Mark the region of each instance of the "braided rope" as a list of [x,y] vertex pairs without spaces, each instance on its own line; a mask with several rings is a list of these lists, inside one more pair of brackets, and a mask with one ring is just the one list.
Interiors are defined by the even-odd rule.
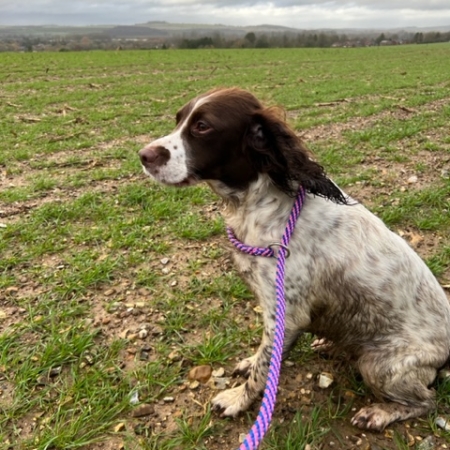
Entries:
[[239,250],[244,253],[254,256],[273,257],[275,252],[269,247],[255,247],[244,244],[239,240],[236,237],[232,228],[228,226],[226,229],[228,237],[231,243]]
[[[269,427],[276,401],[276,397],[281,365],[283,347],[285,328],[285,309],[286,311],[284,282],[285,276],[285,263],[288,245],[304,202],[305,194],[303,187],[300,187],[299,191],[290,214],[285,231],[282,237],[277,259],[275,286],[277,303],[276,310],[276,323],[274,333],[274,339],[267,379],[262,401],[258,415],[252,427],[249,431],[238,450],[256,450],[264,437]],[[270,248],[264,248],[247,246],[239,241],[235,236],[232,229],[228,227],[227,231],[230,241],[240,250],[246,253],[256,256],[274,256],[274,251]]]

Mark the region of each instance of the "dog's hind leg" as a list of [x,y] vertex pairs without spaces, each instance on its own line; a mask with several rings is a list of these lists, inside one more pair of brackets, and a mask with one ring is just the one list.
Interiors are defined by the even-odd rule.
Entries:
[[359,428],[377,431],[383,431],[390,423],[424,415],[432,409],[434,402],[428,405],[418,406],[404,405],[394,402],[389,403],[376,403],[370,406],[361,408],[356,415],[352,418],[351,423]]
[[387,352],[374,353],[370,352],[359,359],[359,367],[364,380],[378,398],[385,400],[389,403],[376,403],[363,408],[352,418],[352,424],[360,428],[381,431],[392,422],[420,416],[432,410],[435,406],[435,392],[429,387],[436,377],[437,369],[431,365],[420,365],[420,360],[417,355],[419,352],[413,355],[404,355],[400,358],[398,354],[391,358]]

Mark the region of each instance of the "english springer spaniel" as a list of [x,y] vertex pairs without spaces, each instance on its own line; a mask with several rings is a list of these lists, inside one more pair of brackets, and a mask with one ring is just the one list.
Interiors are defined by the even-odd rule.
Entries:
[[[360,428],[381,431],[392,422],[425,414],[435,407],[435,392],[430,388],[440,368],[446,364],[450,354],[450,307],[444,291],[422,260],[402,238],[392,232],[375,216],[362,205],[349,198],[326,174],[276,109],[264,107],[251,93],[235,88],[213,90],[190,101],[176,114],[176,127],[172,133],[154,141],[138,151],[145,173],[164,184],[177,187],[188,186],[204,181],[223,199],[226,206],[225,221],[244,244],[261,247],[280,241],[298,189],[301,185],[307,192],[303,207],[289,246],[290,256],[286,262],[285,290],[287,310],[284,352],[288,350],[302,332],[311,332],[354,358],[365,382],[381,402],[360,408],[351,423]],[[237,365],[236,372],[247,377],[247,381],[238,387],[224,391],[212,399],[213,407],[227,416],[234,416],[247,409],[264,388],[273,341],[276,303],[275,286],[276,259],[253,256],[236,251],[234,256],[239,269],[263,308],[264,331],[258,352]]]

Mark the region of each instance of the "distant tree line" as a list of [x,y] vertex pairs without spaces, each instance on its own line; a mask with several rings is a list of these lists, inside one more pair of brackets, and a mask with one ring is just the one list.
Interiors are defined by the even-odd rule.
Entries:
[[380,45],[421,44],[444,42],[450,42],[450,32],[418,32],[414,33],[402,32],[398,34],[384,33],[377,35],[364,34],[356,35],[339,34],[333,31],[327,32],[305,32],[295,33],[258,33],[250,32],[243,36],[226,36],[216,32],[210,36],[194,36],[196,35],[165,37],[166,36],[148,37],[141,36],[135,37],[116,37],[105,34],[76,35],[61,37],[47,36],[0,36],[0,51],[75,51],[97,49],[111,50],[132,49],[150,49],[154,48],[165,49],[172,48],[189,49],[212,48],[285,48],[332,47],[355,47]]
[[376,37],[365,34],[355,35],[339,34],[335,32],[314,32],[290,33],[256,34],[253,32],[249,32],[242,38],[229,38],[219,35],[207,37],[189,39],[185,38],[181,40],[175,38],[165,44],[179,48],[268,48],[273,47],[278,48],[301,47],[348,47],[378,45],[393,45],[417,43],[418,44],[427,43],[450,42],[450,32],[443,33],[439,32],[391,34],[387,33],[382,33]]
[[203,38],[193,39],[183,39],[179,45],[179,48],[197,49],[198,48],[214,47],[214,43],[212,38],[210,37],[201,37]]

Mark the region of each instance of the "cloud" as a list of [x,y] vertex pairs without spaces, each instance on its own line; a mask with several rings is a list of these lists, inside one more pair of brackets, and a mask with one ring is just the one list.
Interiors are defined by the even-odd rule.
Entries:
[[397,27],[416,26],[450,25],[450,4],[449,0],[323,0],[283,0],[271,1],[249,0],[215,0],[199,4],[197,0],[79,0],[71,2],[62,2],[58,0],[0,0],[0,25],[36,25],[53,23],[65,25],[114,24],[128,24],[141,23],[154,20],[163,20],[171,22],[202,23],[221,23],[229,25],[254,25],[266,23],[302,28]]

